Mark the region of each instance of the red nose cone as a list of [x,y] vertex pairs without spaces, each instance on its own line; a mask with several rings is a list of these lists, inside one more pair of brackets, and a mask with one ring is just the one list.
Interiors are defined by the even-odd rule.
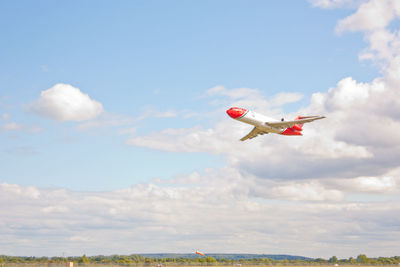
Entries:
[[246,109],[235,107],[233,107],[231,108],[226,111],[229,116],[234,119],[238,118],[243,116],[247,111]]

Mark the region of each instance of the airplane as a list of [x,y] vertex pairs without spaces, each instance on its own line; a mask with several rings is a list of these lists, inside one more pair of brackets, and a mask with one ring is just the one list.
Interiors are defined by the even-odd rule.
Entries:
[[265,116],[249,110],[242,108],[236,107],[232,107],[226,111],[230,117],[239,121],[253,125],[254,127],[247,135],[240,139],[242,141],[256,137],[256,136],[270,133],[274,133],[283,135],[294,136],[294,135],[301,136],[302,127],[304,123],[308,123],[317,120],[325,118],[324,116],[299,116],[295,118],[295,120],[290,121],[286,121],[282,118],[280,121],[269,118]]

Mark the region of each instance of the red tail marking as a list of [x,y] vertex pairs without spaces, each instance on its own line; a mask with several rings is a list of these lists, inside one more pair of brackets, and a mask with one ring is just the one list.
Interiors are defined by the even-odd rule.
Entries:
[[293,128],[292,126],[291,128],[287,128],[286,130],[281,133],[281,135],[302,135],[302,133],[301,132],[294,129]]
[[[303,124],[294,124],[296,125],[292,126],[293,129],[298,131],[302,131]],[[303,117],[299,115],[299,116],[296,117],[295,120],[299,120],[304,118]]]
[[[302,135],[301,131],[302,131],[303,124],[296,124],[291,127],[286,129],[286,130],[281,133],[283,135]],[[294,119],[297,120],[303,119],[303,117],[302,116],[298,116]]]

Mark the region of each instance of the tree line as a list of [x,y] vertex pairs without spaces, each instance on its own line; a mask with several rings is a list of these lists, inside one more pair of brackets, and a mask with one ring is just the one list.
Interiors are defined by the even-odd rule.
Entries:
[[32,257],[12,256],[0,255],[0,266],[9,263],[32,263],[47,264],[73,262],[78,265],[95,264],[114,264],[130,266],[131,265],[149,266],[160,265],[234,265],[238,266],[243,265],[400,265],[400,256],[369,258],[364,254],[360,254],[355,258],[351,257],[347,259],[338,259],[335,255],[328,259],[319,258],[313,259],[288,259],[276,260],[269,258],[230,259],[222,258],[215,258],[211,256],[188,258],[190,257],[182,257],[172,258],[164,257],[160,258],[154,257],[147,257],[140,255],[133,254],[131,255],[117,255],[105,256],[101,255],[89,257],[85,255],[72,257]]

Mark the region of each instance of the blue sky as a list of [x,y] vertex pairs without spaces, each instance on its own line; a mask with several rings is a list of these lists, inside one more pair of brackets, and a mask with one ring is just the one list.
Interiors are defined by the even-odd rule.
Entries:
[[[152,252],[191,252],[194,248],[210,252],[265,253],[294,254],[313,257],[347,257],[365,253],[369,256],[391,256],[398,252],[399,220],[395,215],[400,209],[400,167],[398,163],[400,140],[394,133],[400,130],[399,74],[400,58],[399,24],[400,8],[395,0],[314,0],[310,1],[74,1],[63,3],[48,1],[4,1],[0,3],[0,95],[0,214],[0,234],[6,237],[0,244],[8,249],[0,253],[15,255],[86,255]],[[237,141],[252,128],[230,119],[224,111],[232,106],[245,107],[272,117],[291,118],[300,114],[323,115],[328,118],[304,127],[304,137],[292,138],[270,135],[243,142]],[[99,247],[107,241],[109,248]]]

